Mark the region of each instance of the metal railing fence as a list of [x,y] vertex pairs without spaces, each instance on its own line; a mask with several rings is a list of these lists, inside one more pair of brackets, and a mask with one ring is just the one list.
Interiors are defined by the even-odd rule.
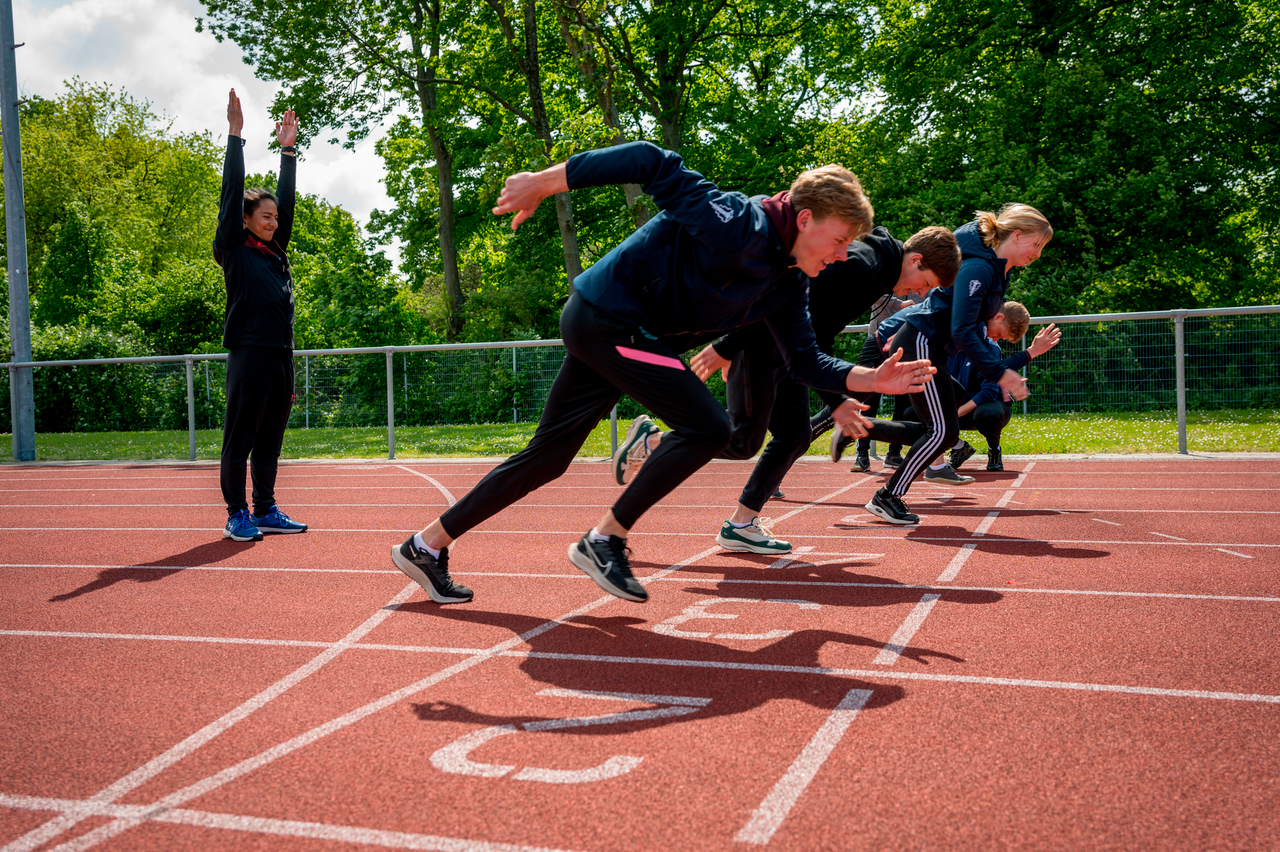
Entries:
[[[1026,347],[1036,329],[1054,321],[1063,329],[1062,341],[1052,352],[1033,361],[1027,371],[1033,396],[1021,404],[1024,413],[1167,410],[1177,417],[1180,452],[1186,452],[1186,411],[1191,410],[1280,408],[1280,306],[1157,312],[1037,317],[1018,348]],[[564,354],[560,340],[295,350],[296,393],[290,428],[386,427],[389,459],[395,457],[395,426],[537,421]],[[195,459],[196,429],[220,429],[225,405],[225,353],[196,355],[5,363],[0,375],[1,390],[7,397],[12,369],[35,367],[36,432],[188,429],[190,457]],[[856,360],[867,326],[847,327],[837,349]],[[0,432],[11,431],[10,411],[0,412]],[[632,416],[642,409],[624,398],[622,416]]]

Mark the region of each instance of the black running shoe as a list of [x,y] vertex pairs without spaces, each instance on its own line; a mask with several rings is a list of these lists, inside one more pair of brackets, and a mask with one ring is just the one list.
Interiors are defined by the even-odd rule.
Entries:
[[963,442],[962,447],[950,451],[949,464],[953,470],[958,470],[962,464],[975,454],[975,448],[967,442]]
[[860,449],[855,453],[855,460],[851,468],[851,472],[867,472],[870,468],[870,461],[868,452]]
[[905,503],[898,497],[889,492],[887,488],[882,487],[875,493],[870,501],[866,504],[865,508],[874,515],[889,523],[901,525],[915,524],[919,522],[919,517],[909,511]]
[[785,493],[779,488],[775,488],[772,495],[772,498],[781,499],[785,499]]
[[392,559],[397,568],[416,582],[427,592],[433,601],[444,604],[467,602],[473,599],[472,589],[453,583],[448,570],[448,548],[442,548],[439,558],[433,558],[427,551],[416,548],[412,536],[400,546],[393,546],[391,552]]
[[988,453],[988,460],[986,469],[989,471],[1003,471],[1002,452],[1000,448],[989,448]]
[[844,434],[840,425],[838,424],[833,427],[830,448],[830,457],[832,462],[838,463],[847,447],[853,440],[850,436]]
[[568,548],[569,559],[577,567],[586,573],[605,591],[621,599],[636,602],[646,602],[649,594],[632,574],[629,563],[629,551],[625,539],[612,535],[604,542],[591,542],[589,532]]
[[898,469],[903,463],[903,458],[900,452],[890,450],[886,455],[883,461],[884,468],[889,469]]

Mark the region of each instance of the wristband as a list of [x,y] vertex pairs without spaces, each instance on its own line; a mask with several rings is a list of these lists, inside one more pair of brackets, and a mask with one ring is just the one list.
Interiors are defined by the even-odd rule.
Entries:
[[296,146],[281,146],[281,153],[296,153]]

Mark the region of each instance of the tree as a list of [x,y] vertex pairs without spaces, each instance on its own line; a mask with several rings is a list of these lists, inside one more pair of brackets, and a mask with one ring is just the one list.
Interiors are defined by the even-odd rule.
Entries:
[[1274,8],[1266,24],[1257,3],[1183,0],[1031,0],[998,4],[967,0],[921,4],[904,0],[884,0],[877,5],[881,23],[870,50],[868,66],[885,98],[852,132],[835,129],[824,141],[860,163],[882,221],[906,223],[904,230],[934,223],[957,225],[979,210],[1017,199],[1042,208],[1058,230],[1045,259],[1021,274],[1019,295],[1042,312],[1171,308],[1234,303],[1265,288],[1253,269],[1254,246],[1233,223],[1259,208],[1246,187],[1275,170],[1275,141],[1280,125],[1275,52],[1268,43],[1276,28]]

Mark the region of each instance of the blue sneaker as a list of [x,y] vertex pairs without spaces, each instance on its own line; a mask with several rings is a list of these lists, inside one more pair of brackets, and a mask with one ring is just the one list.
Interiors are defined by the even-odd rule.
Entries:
[[253,517],[247,509],[243,509],[230,516],[223,532],[224,537],[237,541],[262,541],[263,535],[255,524]]
[[261,533],[267,534],[284,533],[297,533],[306,532],[308,525],[296,522],[291,519],[276,506],[272,506],[265,516],[253,516],[252,521]]

